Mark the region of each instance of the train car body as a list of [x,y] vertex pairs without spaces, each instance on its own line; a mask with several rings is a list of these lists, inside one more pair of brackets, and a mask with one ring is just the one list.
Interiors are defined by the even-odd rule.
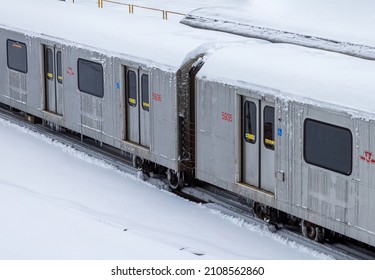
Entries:
[[33,2],[20,0],[5,4],[0,12],[0,67],[0,102],[11,107],[40,118],[58,127],[63,127],[149,161],[177,171],[183,169],[180,135],[183,131],[182,123],[189,123],[190,96],[185,92],[189,92],[189,73],[191,66],[205,54],[207,50],[216,44],[245,39],[236,36],[203,31],[199,32],[175,23],[168,23],[155,19],[102,10],[63,3],[47,1]]
[[289,45],[269,44],[260,46],[241,46],[229,47],[213,54],[197,75],[196,88],[196,175],[198,179],[208,182],[252,200],[374,246],[375,242],[374,210],[375,206],[375,144],[373,140],[375,136],[374,94],[375,84],[371,77],[375,74],[375,66],[373,62],[336,54]]

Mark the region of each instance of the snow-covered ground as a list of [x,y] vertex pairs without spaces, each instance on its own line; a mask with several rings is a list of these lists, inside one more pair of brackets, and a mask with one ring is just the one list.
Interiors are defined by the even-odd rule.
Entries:
[[319,254],[300,245],[286,240],[264,228],[250,224],[209,209],[202,205],[187,201],[168,192],[157,188],[130,175],[120,172],[98,160],[89,157],[60,143],[0,119],[0,152],[1,156],[0,195],[0,259],[325,259],[330,257]]

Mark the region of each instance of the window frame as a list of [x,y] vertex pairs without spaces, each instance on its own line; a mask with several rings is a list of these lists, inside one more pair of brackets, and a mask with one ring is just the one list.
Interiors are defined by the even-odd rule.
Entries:
[[[78,75],[77,73],[78,87],[79,91],[85,93],[99,98],[103,98],[104,96],[104,69],[102,64],[98,62],[96,62],[89,60],[81,58],[78,58],[77,63],[77,69]],[[82,69],[80,69],[81,62],[82,63],[86,63],[86,65],[90,65],[90,64],[94,66],[98,66],[100,67],[101,77],[101,85],[100,89],[96,92],[92,91],[89,89],[82,88],[82,85],[80,77],[81,77],[81,73]]]
[[62,61],[62,51],[60,50],[56,52],[56,71],[57,79],[58,83],[63,84],[63,78]]
[[[266,148],[270,150],[275,150],[275,140],[276,142],[275,135],[275,108],[271,106],[266,105],[263,109],[263,124],[262,122],[263,128],[263,143],[265,147]],[[270,139],[266,138],[266,126],[265,128],[266,120],[266,110],[268,109],[272,109],[273,113],[272,126],[272,138]]]
[[[138,86],[137,75],[136,71],[132,70],[128,70],[127,73],[127,101],[129,106],[133,107],[137,107],[138,99]],[[133,76],[134,78],[134,86],[131,84],[131,80],[133,83]],[[135,89],[133,93],[132,89],[135,88]],[[132,77],[130,76],[131,74],[132,76]]]
[[[337,173],[347,176],[351,175],[353,171],[353,135],[350,129],[348,128],[329,123],[309,118],[306,118],[304,122],[303,129],[303,156],[306,163],[315,166]],[[307,139],[307,135],[306,137],[307,132],[308,122],[311,122],[328,127],[331,127],[337,130],[340,130],[345,133],[348,133],[349,138],[350,142],[350,149],[348,158],[350,159],[349,170],[346,171],[346,172],[342,170],[336,166],[336,169],[334,166],[330,166],[321,162],[320,163],[312,160],[307,155],[307,143],[306,145]],[[336,137],[338,138],[342,138],[341,135],[340,137]]]
[[[150,100],[149,83],[149,75],[144,73],[141,76],[141,90],[142,106],[143,110],[148,112],[150,108]],[[147,91],[145,91],[144,78],[147,78]],[[147,98],[144,97],[147,96]]]
[[45,73],[46,77],[48,80],[53,81],[54,73],[54,62],[53,57],[54,59],[54,54],[52,49],[47,47],[45,50]]
[[[22,73],[27,74],[28,70],[28,63],[27,46],[25,43],[15,40],[11,39],[7,39],[6,43],[7,59],[7,67],[12,70]],[[11,43],[14,47],[14,43],[15,44],[22,46],[21,49],[22,47],[25,51],[24,56],[23,67],[18,68],[11,63],[14,58],[13,58],[10,56],[9,47]]]
[[[243,136],[245,141],[252,144],[256,144],[257,140],[257,121],[258,123],[257,116],[257,106],[255,102],[249,100],[245,100],[243,104]],[[254,124],[254,128],[250,130],[248,130],[248,123],[253,124]],[[247,117],[247,108],[250,108],[249,109],[249,117]],[[251,104],[248,107],[247,106],[247,104]],[[253,107],[254,111],[253,113],[253,111],[251,107]]]

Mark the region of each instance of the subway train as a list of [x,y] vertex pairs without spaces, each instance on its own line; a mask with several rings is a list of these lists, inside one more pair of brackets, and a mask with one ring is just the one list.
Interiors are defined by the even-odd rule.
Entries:
[[303,234],[311,239],[322,241],[332,233],[345,236],[375,247],[375,224],[373,212],[375,208],[375,94],[375,62],[346,55],[289,44],[274,43],[206,30],[198,30],[176,23],[110,11],[70,5],[62,2],[17,0],[4,4],[0,13],[0,101],[3,106],[20,112],[31,121],[40,121],[58,130],[70,131],[132,156],[134,166],[148,172],[164,173],[172,189],[182,188],[193,183],[210,184],[235,194],[249,203],[257,216],[271,223],[285,222],[299,225]]

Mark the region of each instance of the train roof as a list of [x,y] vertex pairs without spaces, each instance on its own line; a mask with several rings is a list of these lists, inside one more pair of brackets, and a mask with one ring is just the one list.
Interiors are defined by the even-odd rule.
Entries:
[[333,107],[339,110],[348,112],[357,117],[375,118],[375,62],[345,55],[287,44],[278,44],[248,45],[238,44],[221,49],[212,55],[203,66],[197,77],[201,79],[219,82],[237,87],[246,88],[283,99],[290,100],[327,107]]
[[320,48],[367,58],[375,59],[375,34],[373,30],[375,23],[375,2],[371,0],[358,0],[354,2],[349,0],[248,0],[245,7],[217,7],[201,8],[190,12],[182,22],[189,25],[202,28],[223,31],[255,38],[261,38],[275,42],[294,43],[306,46]]
[[175,22],[170,22],[160,19],[127,14],[127,10],[123,12],[78,5],[59,1],[43,0],[34,1],[26,0],[0,0],[0,27],[20,32],[30,36],[41,36],[47,38],[51,37],[63,43],[67,42],[72,45],[81,46],[110,55],[122,56],[151,67],[156,67],[171,71],[177,70],[188,60],[214,47],[213,45],[232,41],[245,40],[233,35],[195,29]]

